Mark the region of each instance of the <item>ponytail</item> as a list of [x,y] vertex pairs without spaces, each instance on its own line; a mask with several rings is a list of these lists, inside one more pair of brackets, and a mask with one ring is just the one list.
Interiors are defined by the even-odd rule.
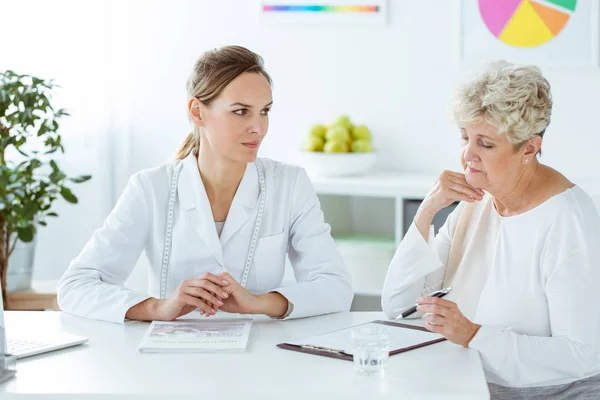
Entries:
[[174,159],[177,160],[181,160],[187,157],[193,150],[197,149],[200,145],[200,136],[198,132],[190,132],[180,146],[175,154]]

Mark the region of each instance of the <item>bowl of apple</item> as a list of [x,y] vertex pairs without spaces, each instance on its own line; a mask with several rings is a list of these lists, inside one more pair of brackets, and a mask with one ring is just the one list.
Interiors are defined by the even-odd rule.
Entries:
[[371,170],[376,160],[376,155],[372,143],[372,135],[367,125],[354,125],[348,116],[340,116],[331,125],[319,124],[313,125],[309,131],[300,153],[300,163],[310,175],[335,176],[348,176],[364,174]]

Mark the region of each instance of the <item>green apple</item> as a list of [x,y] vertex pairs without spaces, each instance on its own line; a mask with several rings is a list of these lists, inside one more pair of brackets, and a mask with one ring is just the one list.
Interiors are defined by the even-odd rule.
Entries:
[[304,142],[303,149],[304,151],[315,152],[322,152],[325,144],[324,140],[318,137],[310,137]]
[[334,140],[330,141],[326,141],[324,148],[324,152],[329,153],[345,153],[349,151],[347,141],[341,140]]
[[352,144],[352,152],[360,153],[369,152],[373,152],[373,147],[371,141],[366,139],[358,139],[360,140],[355,140]]
[[353,129],[352,134],[352,135],[355,140],[371,140],[372,136],[370,131],[368,127],[364,125],[358,125]]
[[353,126],[350,119],[347,115],[340,115],[335,121],[332,125],[337,125],[342,126],[348,130],[349,132],[353,127]]
[[327,127],[325,125],[321,124],[317,124],[312,126],[309,132],[309,137],[313,137],[325,140],[325,135],[327,131]]
[[338,125],[331,125],[327,130],[325,137],[327,141],[341,141],[348,142],[350,139],[350,135],[348,131],[344,126]]

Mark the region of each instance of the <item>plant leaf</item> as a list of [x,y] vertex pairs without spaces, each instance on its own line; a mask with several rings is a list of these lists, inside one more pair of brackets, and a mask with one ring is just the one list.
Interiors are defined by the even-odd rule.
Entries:
[[75,183],[82,183],[87,181],[91,179],[91,175],[83,175],[78,177],[72,178],[70,178],[71,181]]
[[65,187],[61,187],[60,193],[63,198],[68,202],[74,204],[76,204],[78,201],[77,197],[71,192],[71,190]]
[[35,230],[34,226],[33,225],[29,225],[25,228],[19,228],[18,231],[18,236],[21,241],[26,243],[32,241],[34,236]]

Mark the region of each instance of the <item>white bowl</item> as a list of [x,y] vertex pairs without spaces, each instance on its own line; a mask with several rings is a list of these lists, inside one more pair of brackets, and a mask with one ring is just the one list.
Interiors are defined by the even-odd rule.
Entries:
[[335,176],[347,176],[364,174],[370,171],[376,160],[376,155],[374,152],[362,153],[329,153],[300,151],[300,165],[304,167],[310,175]]

